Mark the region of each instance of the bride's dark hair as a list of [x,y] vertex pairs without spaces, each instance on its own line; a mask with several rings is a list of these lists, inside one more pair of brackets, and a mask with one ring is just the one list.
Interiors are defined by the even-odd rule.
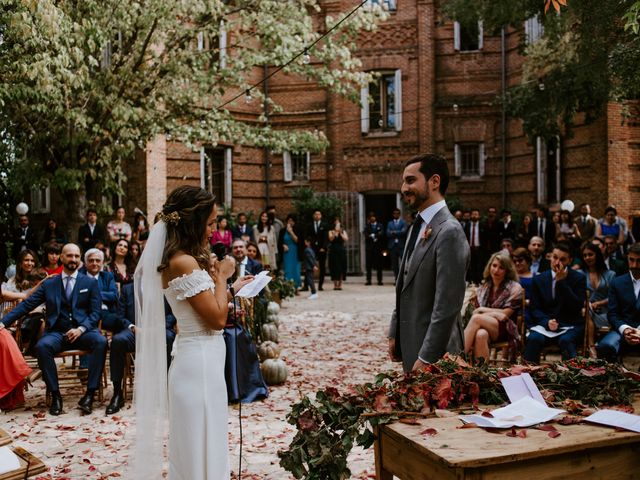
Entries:
[[164,218],[167,225],[167,236],[163,256],[158,271],[162,271],[168,267],[169,260],[176,252],[181,251],[194,257],[201,268],[208,271],[210,263],[210,251],[203,244],[207,220],[215,205],[215,196],[201,188],[190,186],[180,186],[170,193],[159,217]]

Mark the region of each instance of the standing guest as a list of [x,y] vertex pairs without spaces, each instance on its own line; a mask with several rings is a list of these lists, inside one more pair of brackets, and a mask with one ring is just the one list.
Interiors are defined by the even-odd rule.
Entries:
[[348,240],[348,233],[342,228],[340,219],[336,218],[332,229],[328,231],[329,249],[329,266],[331,278],[334,283],[334,290],[342,290],[342,282],[345,280],[347,271],[347,258],[345,244]]
[[505,238],[501,241],[500,246],[500,251],[505,252],[510,256],[513,253],[514,249],[514,243],[512,239],[510,238]]
[[27,250],[38,251],[38,246],[35,231],[31,227],[29,217],[26,215],[19,215],[19,226],[14,230],[13,237],[13,250],[14,258],[17,259],[20,252]]
[[521,307],[521,303],[523,288],[518,282],[518,277],[513,263],[509,255],[499,251],[491,256],[485,268],[483,276],[483,283],[477,290],[473,314],[464,332],[464,353],[472,353],[476,359],[489,359],[490,342],[504,341],[509,340],[510,346],[510,357],[515,359],[519,337],[515,320],[518,311]]
[[363,233],[365,238],[366,285],[371,285],[372,275],[372,268],[376,269],[378,285],[383,285],[382,278],[382,254],[383,248],[384,226],[379,222],[377,222],[377,218],[374,212],[368,213],[368,222]]
[[612,270],[607,270],[601,250],[591,242],[586,242],[581,249],[581,255],[583,263],[583,267],[582,271],[586,278],[586,285],[587,289],[590,293],[589,300],[589,314],[591,321],[587,326],[587,339],[590,358],[597,358],[597,353],[595,345],[595,333],[597,329],[610,326],[607,316],[608,310],[608,296],[609,286],[616,277],[616,275]]
[[534,277],[535,276],[550,269],[550,263],[544,254],[545,250],[545,243],[541,236],[533,236],[529,242],[528,249],[531,255],[531,271]]
[[471,211],[469,210],[464,210],[462,219],[461,224],[463,227],[464,228],[469,222],[471,218]]
[[63,245],[67,243],[67,238],[62,229],[58,227],[55,219],[51,218],[50,217],[42,235],[40,245],[44,248],[45,245],[53,242],[59,245]]
[[130,247],[130,243],[125,239],[119,239],[113,247],[111,255],[111,261],[107,267],[107,270],[112,273],[119,288],[121,289],[122,285],[132,282],[133,278],[134,272]]
[[518,227],[515,240],[516,240],[517,246],[527,248],[531,237],[529,233],[532,220],[532,216],[529,214],[524,214],[521,225]]
[[461,224],[462,225],[463,214],[462,210],[458,209],[453,212],[454,219],[455,217]]
[[268,215],[271,224],[275,230],[275,235],[277,239],[281,231],[285,225],[277,216],[276,208],[273,204],[266,207],[266,211]]
[[132,229],[129,223],[125,222],[125,210],[123,206],[118,206],[115,213],[115,218],[108,223],[106,229],[107,227],[108,240],[112,245],[120,239],[124,239],[131,242],[132,234]]
[[236,262],[236,268],[235,279],[243,277],[246,275],[256,275],[262,271],[262,264],[248,256],[246,243],[242,239],[238,238],[232,242],[232,255]]
[[309,299],[314,300],[318,298],[314,282],[313,275],[319,268],[314,249],[312,247],[313,239],[309,237],[305,239],[304,261],[305,277],[305,283],[309,288],[311,292]]
[[98,282],[77,271],[81,256],[79,247],[74,244],[68,244],[63,247],[61,257],[64,269],[62,274],[45,280],[30,296],[7,314],[0,324],[0,329],[11,326],[15,321],[43,303],[46,303],[46,320],[44,333],[35,346],[38,363],[52,400],[49,411],[53,416],[62,413],[63,406],[59,388],[55,354],[71,348],[90,351],[89,360],[89,370],[86,393],[78,403],[79,408],[87,414],[91,413],[95,392],[98,388],[102,373],[107,345],[106,339],[97,329],[101,308],[101,301]]
[[[387,249],[391,259],[391,263],[394,274],[394,285],[397,280],[399,272],[399,268],[403,253],[408,226],[404,219],[401,218],[401,211],[397,208],[393,210],[392,216],[393,218],[388,223],[386,228],[387,244]],[[461,211],[459,211],[462,216]]]
[[296,289],[301,288],[301,262],[304,256],[304,243],[302,234],[296,225],[297,218],[295,214],[291,213],[286,218],[286,227],[280,231],[280,235],[278,241],[278,250],[282,252],[284,276],[285,280],[293,280]]
[[[319,268],[318,290],[323,291],[323,285],[326,274],[327,246],[328,238],[327,227],[322,220],[322,212],[316,209],[312,215],[312,224],[310,225],[306,236],[312,238],[312,247],[316,256]],[[306,283],[303,292],[309,287]]]
[[[106,409],[106,414],[110,415],[118,412],[125,405],[125,398],[122,392],[125,365],[127,353],[135,352],[135,336],[136,332],[135,323],[134,283],[130,283],[123,286],[118,302],[117,300],[116,323],[113,329],[114,334],[111,341],[109,354],[110,362],[110,376],[113,386],[113,395]],[[165,331],[167,366],[171,364],[171,353],[176,335],[176,320],[165,298],[164,302],[165,312]]]
[[[551,270],[542,273],[534,278],[532,287],[531,318],[530,328],[539,327],[542,332],[533,330],[529,333],[524,354],[524,359],[529,362],[538,363],[540,354],[544,346],[555,343],[559,344],[563,359],[571,359],[577,355],[577,343],[584,331],[584,323],[581,313],[586,297],[586,278],[581,272],[568,268],[572,261],[571,250],[567,244],[556,244],[552,251]],[[555,332],[564,328],[568,328],[565,332],[558,336],[551,338],[545,335],[545,332]]]
[[54,275],[62,273],[63,267],[60,261],[61,248],[60,244],[54,242],[50,242],[44,246],[44,258],[43,267],[47,275]]
[[503,209],[501,212],[501,219],[498,223],[499,237],[501,241],[506,238],[511,239],[516,238],[517,229],[516,225],[512,220],[512,216],[511,211],[507,209]]
[[266,211],[264,211],[260,214],[258,223],[253,228],[253,232],[254,236],[257,240],[258,247],[263,265],[265,268],[272,269],[276,269],[276,264],[277,238],[275,233],[275,229],[272,224]]
[[141,250],[142,250],[140,243],[133,241],[130,246],[131,256],[132,268],[135,272],[135,267],[136,267],[141,254]]
[[609,235],[613,236],[616,240],[618,246],[623,246],[625,239],[624,231],[621,224],[616,221],[617,211],[613,206],[610,206],[605,209],[604,217],[597,222],[596,229],[596,236],[601,237],[605,237]]
[[640,301],[638,300],[640,292],[640,243],[635,243],[629,248],[627,257],[629,273],[617,277],[609,285],[608,319],[613,329],[597,345],[598,356],[612,362],[616,361],[620,353],[640,350]]
[[[544,206],[540,205],[536,208],[536,216],[530,225],[530,237],[536,236],[542,238],[544,246],[551,246],[554,242],[556,233],[555,226],[547,217],[547,210]],[[534,256],[533,251],[531,256]]]
[[580,234],[581,239],[584,241],[590,241],[596,234],[597,220],[591,216],[591,212],[590,205],[585,203],[580,206],[580,216],[576,221]]
[[134,216],[134,220],[132,238],[132,244],[137,243],[140,245],[144,246],[148,238],[149,234],[149,227],[148,222],[146,216],[142,212],[138,211]]
[[561,215],[559,211],[555,211],[557,212],[553,212],[551,219],[553,225],[555,229],[555,235],[554,242],[558,242],[559,237],[561,234],[560,226],[561,222]]
[[231,251],[232,235],[231,231],[228,227],[228,221],[226,217],[219,216],[217,222],[217,229],[213,233],[210,241],[211,245],[215,245],[217,243],[221,243],[225,246],[225,250],[228,254]]
[[249,258],[259,263],[262,271],[262,266],[260,253],[257,244],[253,242],[248,242],[246,247],[247,255]]
[[485,225],[480,222],[480,211],[477,209],[472,209],[469,224],[468,222],[464,230],[470,247],[470,265],[467,274],[467,281],[476,285],[479,285],[482,279],[484,265],[485,253],[482,247],[486,242],[485,237]]
[[242,239],[246,242],[255,241],[251,227],[247,224],[247,215],[241,212],[237,214],[236,220],[237,222],[236,227],[232,231],[232,236],[234,240],[238,238]]
[[114,277],[112,273],[104,270],[104,256],[103,252],[95,248],[88,250],[84,256],[84,266],[80,271],[95,279],[98,283],[101,299],[101,313],[100,318],[102,321],[101,328],[113,332],[119,331],[119,320],[117,316],[118,306],[118,289]]
[[486,220],[484,223],[485,239],[485,244],[484,246],[486,254],[492,254],[498,250],[500,241],[500,226],[497,217],[497,211],[495,207],[489,207]]
[[525,295],[525,305],[524,316],[525,324],[530,325],[530,309],[529,307],[531,298],[533,275],[530,269],[531,261],[531,254],[526,248],[520,247],[513,251],[512,257],[520,285],[523,287]]
[[405,165],[401,192],[409,208],[418,211],[407,242],[396,288],[396,306],[391,318],[389,333],[389,354],[393,360],[402,361],[404,371],[418,370],[440,359],[447,352],[458,354],[463,348],[463,335],[461,311],[466,289],[465,276],[469,261],[469,247],[460,224],[449,212],[444,198],[449,182],[449,172],[446,159],[433,153],[412,157]]
[[620,254],[620,251],[616,236],[612,235],[606,235],[603,240],[604,248],[604,258],[606,267],[614,272],[617,276],[626,273],[627,269],[627,265]]
[[97,211],[94,209],[88,209],[86,215],[87,222],[78,229],[78,242],[83,252],[86,252],[88,249],[96,247],[97,243],[106,244],[106,229],[97,223]]

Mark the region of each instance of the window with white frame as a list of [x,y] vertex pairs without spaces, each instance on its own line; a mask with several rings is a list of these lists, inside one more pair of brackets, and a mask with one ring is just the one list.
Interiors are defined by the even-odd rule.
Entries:
[[483,49],[483,22],[478,20],[478,21],[459,22],[457,21],[454,22],[454,47],[456,51],[464,52],[467,51],[477,51]]
[[35,188],[31,190],[31,198],[32,212],[39,214],[46,213],[50,213],[50,186],[39,188]]
[[540,20],[539,15],[536,15],[524,21],[525,38],[526,44],[532,44],[543,36],[544,32],[544,28]]
[[101,68],[104,70],[107,70],[111,68],[114,56],[120,53],[122,47],[122,43],[123,39],[121,30],[116,32],[115,31],[112,39],[108,40],[102,50]]
[[368,86],[363,88],[361,92],[361,131],[365,133],[369,132],[402,131],[402,75],[400,69],[393,71],[379,72],[377,77]]
[[396,2],[396,0],[367,0],[366,4],[365,2],[365,7],[370,7],[375,5],[379,5],[385,10],[391,11],[395,11],[397,7]]
[[308,182],[310,179],[310,152],[292,152],[286,151],[283,153],[284,175],[284,181],[287,182],[295,181],[300,182]]
[[536,166],[537,188],[537,202],[541,204],[561,203],[561,185],[562,179],[561,174],[562,170],[561,159],[561,146],[560,137],[554,136],[549,139],[545,139],[541,137],[536,137]]
[[459,143],[455,145],[454,157],[455,175],[464,178],[479,178],[484,176],[485,172],[485,152],[484,143]]
[[201,31],[197,35],[197,50],[209,52],[214,63],[218,63],[221,68],[225,68],[226,64],[227,33],[223,19],[220,23],[219,35],[208,35]]
[[209,146],[201,149],[200,170],[201,168],[201,187],[215,195],[217,203],[223,203],[227,206],[231,206],[232,200],[232,159],[233,153],[231,147],[218,146],[214,147]]

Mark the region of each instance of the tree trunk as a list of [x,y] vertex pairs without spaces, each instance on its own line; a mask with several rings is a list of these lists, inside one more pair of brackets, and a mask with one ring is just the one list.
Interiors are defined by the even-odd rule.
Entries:
[[67,198],[67,209],[68,227],[71,233],[68,241],[76,241],[76,235],[80,226],[85,223],[86,219],[87,202],[86,189],[83,187],[76,191],[71,191],[66,194]]

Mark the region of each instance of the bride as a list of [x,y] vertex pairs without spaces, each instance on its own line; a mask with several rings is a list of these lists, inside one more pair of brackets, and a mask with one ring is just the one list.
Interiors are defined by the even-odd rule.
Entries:
[[[137,333],[135,394],[137,433],[131,478],[155,480],[162,477],[164,431],[168,399],[169,425],[169,480],[216,480],[229,479],[227,427],[227,392],[224,379],[225,347],[222,331],[226,323],[228,305],[227,280],[235,272],[235,262],[228,258],[214,264],[210,275],[210,256],[208,245],[216,219],[215,197],[203,189],[181,185],[170,194],[151,233],[135,273]],[[174,346],[174,356],[169,373],[167,385],[164,310],[163,293],[176,316],[179,330]],[[234,285],[237,290],[251,279],[246,276]]]

